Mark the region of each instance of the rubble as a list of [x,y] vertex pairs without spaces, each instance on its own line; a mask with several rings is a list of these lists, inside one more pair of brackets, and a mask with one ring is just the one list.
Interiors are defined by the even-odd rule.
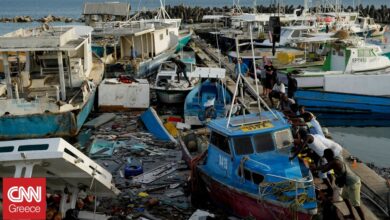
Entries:
[[[140,115],[139,111],[129,113],[115,113],[111,120],[101,124],[90,123],[92,126],[84,126],[77,138],[74,146],[77,146],[113,175],[114,182],[116,187],[121,190],[121,194],[115,199],[103,198],[96,198],[99,203],[96,212],[103,214],[121,219],[188,219],[195,210],[191,205],[186,182],[189,176],[189,171],[187,166],[181,159],[181,151],[175,144],[168,142],[160,141],[154,138],[138,121]],[[125,172],[130,169],[142,168],[143,173],[134,177]],[[97,118],[102,119],[102,114],[91,114],[89,123]],[[93,204],[82,209],[82,211],[86,211],[93,212]]]

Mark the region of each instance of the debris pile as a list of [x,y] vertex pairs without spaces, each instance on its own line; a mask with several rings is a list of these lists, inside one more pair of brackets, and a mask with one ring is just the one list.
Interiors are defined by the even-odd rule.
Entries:
[[99,204],[96,211],[110,216],[127,217],[127,219],[137,219],[141,217],[148,219],[188,219],[195,210],[191,206],[186,183],[189,176],[189,171],[187,166],[181,159],[181,150],[173,143],[156,140],[149,132],[148,134],[138,119],[140,115],[139,113],[105,113],[86,123],[77,138],[77,146],[98,163],[110,172],[113,176],[117,188],[121,190],[121,194],[116,199],[98,198]]

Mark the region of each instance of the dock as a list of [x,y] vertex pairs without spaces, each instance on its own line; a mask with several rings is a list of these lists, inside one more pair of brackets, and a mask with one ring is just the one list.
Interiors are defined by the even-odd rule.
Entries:
[[[351,162],[347,163],[353,171],[361,178],[362,186],[361,190],[362,204],[366,219],[378,219],[389,218],[390,214],[390,195],[389,184],[387,180],[380,176],[378,174],[363,163],[359,163],[355,165]],[[196,35],[193,40],[192,48],[205,65],[212,67],[218,67],[225,68],[227,72],[226,79],[224,83],[227,89],[233,94],[235,89],[235,82],[234,78],[235,72],[235,68],[233,63],[229,63],[228,57],[220,53],[219,50],[214,48],[198,37]],[[244,93],[245,91],[244,100],[238,97],[238,101],[251,113],[258,112],[257,102],[256,87],[255,80],[250,77],[244,77]],[[336,202],[334,204],[343,215],[348,215],[348,210],[346,206],[343,202]],[[343,154],[344,158],[348,159],[351,155],[348,151],[344,149]],[[258,90],[260,94],[262,91],[262,86],[259,80],[258,85]],[[359,219],[357,214],[355,211],[355,215]],[[268,98],[264,101],[268,102]]]

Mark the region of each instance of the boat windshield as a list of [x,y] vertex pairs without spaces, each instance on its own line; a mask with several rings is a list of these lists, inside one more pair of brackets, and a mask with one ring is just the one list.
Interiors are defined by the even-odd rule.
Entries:
[[[283,130],[274,132],[275,133],[265,133],[259,134],[252,136],[245,136],[237,137],[233,138],[234,148],[236,155],[245,155],[254,153],[254,151],[257,153],[261,153],[275,150],[275,146],[279,150],[285,149],[290,146],[293,142],[291,131],[288,128]],[[251,141],[253,137],[253,142]]]
[[235,151],[237,155],[242,155],[251,154],[254,152],[251,140],[251,136],[240,136],[242,137],[237,137],[233,139]]
[[263,133],[261,134],[255,135],[253,138],[255,146],[256,152],[259,153],[270,151],[274,150],[274,143],[272,137],[272,133]]
[[278,131],[274,133],[274,137],[276,146],[278,149],[283,149],[287,147],[291,146],[292,142],[293,144],[293,138],[290,129],[286,129],[284,130]]

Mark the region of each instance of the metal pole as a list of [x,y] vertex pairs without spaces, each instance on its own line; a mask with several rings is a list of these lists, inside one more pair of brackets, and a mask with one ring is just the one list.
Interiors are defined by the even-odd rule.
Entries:
[[227,122],[226,127],[227,128],[229,127],[230,119],[231,119],[231,115],[233,107],[236,97],[238,89],[239,82],[241,79],[240,73],[237,79],[236,85],[233,96],[232,102],[229,113]]
[[11,76],[10,73],[10,69],[8,59],[8,54],[7,52],[3,52],[2,56],[3,62],[3,66],[6,79],[7,91],[7,98],[9,99],[13,99],[12,84]]
[[65,80],[63,64],[63,60],[62,51],[58,51],[57,54],[58,54],[58,58],[59,74],[60,86],[61,96],[61,100],[64,101],[66,100],[66,95]]
[[[251,48],[252,52],[253,66],[255,80],[256,90],[256,97],[259,110],[259,113],[261,112],[261,107],[260,103],[259,96],[258,82],[256,70],[256,65],[254,49],[253,39],[252,32],[252,24],[250,24],[250,34]],[[261,114],[259,114],[259,117],[261,118]]]

